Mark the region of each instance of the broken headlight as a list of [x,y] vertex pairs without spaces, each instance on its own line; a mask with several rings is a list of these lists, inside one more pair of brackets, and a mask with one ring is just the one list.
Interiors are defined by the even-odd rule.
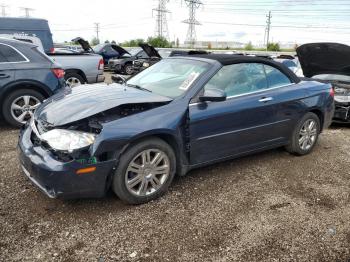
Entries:
[[46,141],[50,147],[56,150],[66,151],[71,152],[74,150],[86,147],[94,143],[96,134],[88,133],[79,131],[59,129],[53,129],[41,135],[42,140]]

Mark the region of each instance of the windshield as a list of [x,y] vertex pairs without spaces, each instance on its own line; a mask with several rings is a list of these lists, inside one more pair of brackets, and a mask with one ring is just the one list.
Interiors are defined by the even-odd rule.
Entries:
[[131,55],[132,56],[136,56],[138,52],[139,53],[141,50],[141,48],[135,48],[131,49],[130,51],[128,51]]
[[96,53],[100,52],[100,51],[104,46],[104,44],[99,44],[93,47],[94,52],[98,52]]
[[208,63],[196,60],[184,59],[164,59],[133,77],[126,83],[129,85],[134,85],[146,89],[163,96],[174,98],[179,96],[186,92],[193,82],[209,68],[209,64]]

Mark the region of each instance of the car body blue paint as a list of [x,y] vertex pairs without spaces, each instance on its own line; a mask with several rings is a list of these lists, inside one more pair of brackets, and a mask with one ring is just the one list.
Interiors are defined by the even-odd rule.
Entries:
[[[144,138],[152,136],[167,136],[175,141],[177,148],[178,173],[183,174],[190,169],[226,159],[285,145],[289,143],[291,135],[300,118],[305,114],[313,110],[320,112],[323,118],[321,122],[326,126],[330,125],[334,110],[334,102],[330,94],[331,85],[315,82],[300,82],[285,86],[230,98],[221,102],[198,102],[197,98],[204,84],[220,69],[221,65],[216,61],[208,60],[211,66],[208,71],[195,81],[189,90],[182,95],[161,106],[122,118],[103,123],[103,128],[89,151],[92,156],[98,156],[107,152],[115,152],[113,157],[114,167],[109,160],[98,164],[103,166],[100,170],[103,185],[96,185],[97,189],[94,195],[93,189],[86,195],[77,189],[77,195],[71,192],[65,194],[61,189],[61,197],[83,197],[100,196],[100,189],[108,186],[106,177],[112,175],[113,168],[117,166],[120,157],[129,145]],[[44,171],[51,167],[49,163],[45,164],[44,170],[39,169],[44,165],[37,165],[32,155],[25,152],[32,152],[33,146],[28,135],[31,131],[30,125],[23,130],[19,143],[21,161],[22,165],[35,166],[33,177],[39,172],[41,180]],[[62,169],[67,170],[73,175],[77,167],[72,161],[68,163],[61,163]],[[152,97],[152,93],[137,90],[139,100],[143,96]],[[39,152],[41,159],[50,158],[49,153]],[[260,102],[259,99],[273,96],[273,100],[266,102]],[[191,58],[206,61],[206,59],[198,58]],[[132,103],[126,99],[125,103]],[[92,181],[96,182],[93,175]]]

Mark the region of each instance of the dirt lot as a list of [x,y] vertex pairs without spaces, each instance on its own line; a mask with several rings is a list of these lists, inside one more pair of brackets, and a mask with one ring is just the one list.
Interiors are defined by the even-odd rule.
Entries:
[[140,206],[126,206],[112,194],[102,199],[94,200],[65,201],[49,199],[35,188],[21,173],[18,166],[16,147],[18,130],[10,128],[2,123],[0,129],[0,261],[221,261],[349,261],[350,254],[350,127],[342,126],[333,127],[322,135],[318,145],[312,154],[304,157],[294,157],[279,149],[196,170],[185,177],[176,179],[168,194],[159,200]]

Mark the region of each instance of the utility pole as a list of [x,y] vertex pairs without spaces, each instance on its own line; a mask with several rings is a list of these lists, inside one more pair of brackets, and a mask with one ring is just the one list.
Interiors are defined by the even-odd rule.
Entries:
[[6,17],[7,16],[6,9],[8,6],[3,4],[0,5],[1,9],[1,15],[2,17]]
[[266,16],[267,18],[266,24],[267,22],[266,29],[266,50],[267,50],[269,42],[270,30],[271,24],[271,20],[272,16],[271,15],[271,11],[268,12],[270,13]]
[[190,47],[194,47],[196,39],[196,35],[195,26],[197,25],[201,25],[200,22],[197,21],[195,17],[196,13],[196,11],[203,3],[199,0],[185,0],[185,2],[187,6],[189,9],[189,19],[184,20],[183,23],[189,24],[186,39],[186,41],[189,43]]
[[158,37],[163,37],[169,40],[169,34],[168,29],[167,16],[166,18],[167,13],[171,13],[166,8],[166,4],[170,1],[168,0],[158,0],[158,4],[157,8],[152,9],[152,11],[156,11],[157,12],[156,17],[156,24],[155,35]]
[[31,17],[30,14],[31,11],[34,11],[34,9],[26,7],[20,7],[20,9],[24,11],[25,15],[24,13],[24,17],[28,18]]
[[100,23],[94,23],[95,24],[96,36],[97,39],[99,43],[100,42],[99,37],[100,27]]

